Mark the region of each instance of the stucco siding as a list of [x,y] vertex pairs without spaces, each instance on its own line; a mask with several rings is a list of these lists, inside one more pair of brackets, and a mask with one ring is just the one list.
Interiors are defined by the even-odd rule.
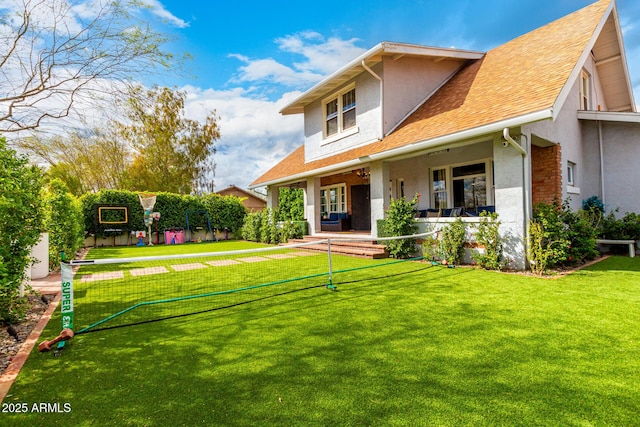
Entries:
[[623,215],[627,212],[640,213],[640,192],[637,188],[640,181],[640,168],[637,162],[630,159],[640,159],[640,124],[634,123],[622,123],[604,122],[602,126],[603,134],[603,149],[605,180],[605,202],[608,209],[619,208],[619,214]]
[[386,56],[383,60],[384,74],[384,130],[385,134],[395,127],[405,117],[420,104],[461,66],[461,61],[448,60],[437,62],[432,59],[406,57],[395,59]]
[[[356,133],[344,132],[349,136],[342,137],[324,138],[324,126],[325,122],[323,110],[325,101],[333,96],[330,95],[314,102],[305,108],[304,117],[305,147],[305,162],[310,161],[348,150],[362,144],[375,142],[380,136],[381,132],[380,122],[381,118],[380,86],[378,81],[367,72],[363,72],[354,79],[344,84],[332,93],[336,94],[355,83],[356,95]],[[377,73],[382,73],[382,67],[379,65],[373,69]]]

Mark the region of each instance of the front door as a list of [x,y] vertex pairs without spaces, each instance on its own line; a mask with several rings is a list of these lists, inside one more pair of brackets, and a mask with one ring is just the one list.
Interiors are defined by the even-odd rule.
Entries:
[[356,185],[351,187],[351,225],[353,230],[371,230],[371,217],[370,194],[370,185]]

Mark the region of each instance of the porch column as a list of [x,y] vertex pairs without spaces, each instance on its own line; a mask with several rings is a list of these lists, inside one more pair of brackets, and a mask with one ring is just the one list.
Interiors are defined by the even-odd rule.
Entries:
[[370,187],[371,209],[371,237],[378,237],[377,221],[385,218],[385,208],[389,206],[391,194],[389,164],[388,162],[378,161],[370,164]]
[[499,215],[498,219],[502,222],[499,231],[504,243],[504,255],[508,262],[508,268],[520,270],[525,269],[526,264],[525,241],[525,209],[527,205],[525,201],[525,184],[524,173],[529,172],[526,163],[530,161],[528,157],[523,158],[522,154],[513,147],[509,146],[504,146],[503,141],[500,137],[496,137],[493,146],[495,194],[495,205],[496,211]]
[[279,204],[279,188],[281,187],[275,186],[268,186],[267,189],[267,208],[271,208],[274,209],[278,208]]
[[316,232],[320,232],[320,178],[308,178],[306,182],[305,195],[305,217],[309,225],[309,234],[313,236]]

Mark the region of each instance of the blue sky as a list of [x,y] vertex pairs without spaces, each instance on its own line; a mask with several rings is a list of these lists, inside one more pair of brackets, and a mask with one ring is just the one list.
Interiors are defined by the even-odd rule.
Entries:
[[[222,136],[218,144],[216,182],[217,190],[232,184],[245,187],[303,142],[302,116],[280,116],[278,111],[284,104],[366,50],[383,41],[390,41],[485,51],[592,3],[592,0],[475,0],[369,1],[351,2],[328,0],[322,2],[246,1],[240,3],[187,0],[154,0],[156,12],[165,14],[163,30],[171,33],[176,39],[171,49],[188,52],[194,57],[185,76],[171,78],[163,82],[186,89],[189,94],[189,114],[200,119],[208,109],[216,109],[219,116]],[[636,103],[640,99],[640,0],[618,0],[617,2]]]
[[[217,144],[215,187],[219,190],[233,184],[244,188],[303,142],[303,119],[301,115],[281,116],[278,111],[291,100],[351,60],[382,41],[398,42],[481,51],[488,50],[594,2],[590,0],[403,0],[296,2],[246,0],[242,2],[193,0],[141,0],[148,7],[132,11],[158,30],[171,36],[174,40],[165,47],[177,54],[188,53],[194,58],[185,64],[185,72],[173,72],[142,82],[148,85],[159,84],[179,88],[187,93],[187,116],[201,121],[214,109],[219,117],[221,137]],[[617,4],[636,105],[640,104],[640,0],[617,0]],[[79,7],[93,8],[95,0],[64,0]]]

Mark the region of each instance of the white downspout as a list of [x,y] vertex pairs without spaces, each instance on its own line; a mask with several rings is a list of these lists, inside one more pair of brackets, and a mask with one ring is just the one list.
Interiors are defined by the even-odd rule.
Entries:
[[[521,153],[522,157],[523,184],[524,188],[523,195],[524,217],[524,228],[525,234],[524,238],[525,256],[525,268],[527,267],[528,261],[529,231],[529,223],[531,218],[529,198],[530,192],[530,174],[528,168],[526,167],[527,163],[527,156],[529,142],[527,137],[527,151],[511,137],[509,133],[509,128],[503,128],[503,136],[507,143],[517,149]],[[522,137],[526,137],[524,134]]]
[[599,143],[600,165],[601,189],[602,204],[606,206],[605,187],[604,163],[603,151],[603,147],[602,128],[601,123],[598,119],[598,135]]
[[380,108],[381,112],[380,117],[380,130],[378,139],[381,141],[384,136],[384,100],[383,81],[381,77],[374,72],[371,68],[366,65],[365,60],[362,60],[361,63],[364,69],[380,82]]

